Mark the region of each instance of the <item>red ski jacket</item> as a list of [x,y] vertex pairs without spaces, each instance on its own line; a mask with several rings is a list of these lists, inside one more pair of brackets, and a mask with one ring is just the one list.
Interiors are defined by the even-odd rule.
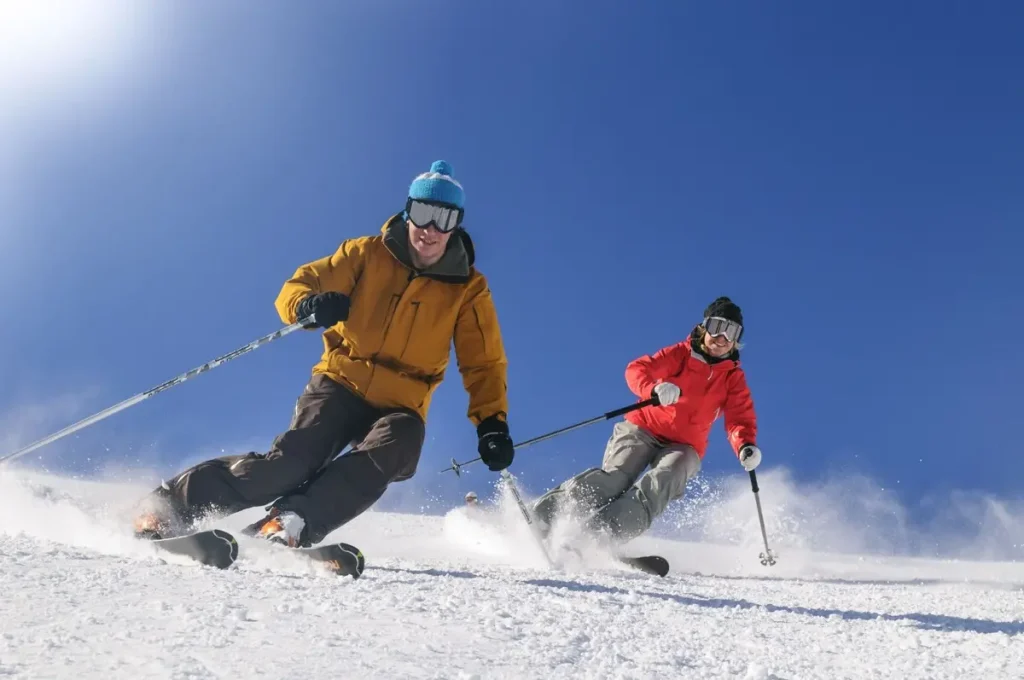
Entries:
[[714,359],[694,348],[693,336],[684,341],[662,349],[652,355],[640,357],[629,364],[625,373],[628,386],[642,400],[649,399],[656,384],[660,382],[671,382],[680,388],[681,396],[675,404],[668,406],[652,406],[628,413],[626,419],[660,439],[672,443],[684,443],[694,447],[702,459],[705,453],[711,427],[720,414],[724,414],[726,435],[736,455],[745,444],[756,445],[756,416],[750,391],[736,353],[727,359]]

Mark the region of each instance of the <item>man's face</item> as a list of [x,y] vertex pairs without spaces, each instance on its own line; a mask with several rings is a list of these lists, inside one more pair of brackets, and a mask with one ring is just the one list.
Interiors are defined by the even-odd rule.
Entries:
[[453,232],[443,233],[438,231],[432,224],[425,228],[417,227],[411,220],[407,222],[410,243],[414,263],[421,268],[430,267],[441,259],[446,250],[448,242]]

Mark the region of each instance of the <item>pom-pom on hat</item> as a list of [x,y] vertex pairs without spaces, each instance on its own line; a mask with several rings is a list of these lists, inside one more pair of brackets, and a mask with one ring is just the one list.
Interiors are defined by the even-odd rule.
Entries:
[[449,163],[443,160],[438,160],[431,164],[430,170],[417,176],[410,185],[408,195],[410,199],[420,200],[446,204],[460,209],[464,208],[464,191],[462,185],[454,178],[452,167]]

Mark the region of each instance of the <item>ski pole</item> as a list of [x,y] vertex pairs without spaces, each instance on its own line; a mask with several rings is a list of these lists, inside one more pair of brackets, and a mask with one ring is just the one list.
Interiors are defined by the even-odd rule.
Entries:
[[[660,405],[656,396],[652,398],[611,411],[604,414],[554,431],[514,445],[514,449],[520,449],[577,429],[602,421],[611,419],[630,412],[649,406]],[[455,471],[456,476],[461,476],[461,468],[481,460],[480,456],[464,463],[458,463],[453,456],[451,466],[439,472]]]
[[146,391],[138,394],[69,426],[24,448],[0,457],[0,465],[6,463],[115,414],[159,393],[215,368],[231,360],[248,353],[263,345],[286,335],[303,327],[314,323],[314,315],[309,316],[275,331],[231,352],[221,356]]
[[537,527],[528,508],[527,508],[520,495],[513,476],[509,473],[507,469],[503,469],[500,474],[503,479],[510,489],[517,504],[537,544],[547,563],[550,569],[554,564],[543,543],[543,539],[537,531]]
[[768,544],[762,510],[759,498],[759,487],[757,481],[755,470],[750,470],[749,472],[752,488],[756,503],[760,526],[765,547],[765,552],[759,554],[761,564],[765,566],[775,564],[775,559],[774,555],[768,546]]

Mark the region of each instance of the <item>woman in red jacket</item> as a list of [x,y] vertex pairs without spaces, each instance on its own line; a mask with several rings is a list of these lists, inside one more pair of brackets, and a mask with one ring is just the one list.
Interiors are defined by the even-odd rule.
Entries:
[[616,424],[605,451],[602,466],[584,471],[542,496],[534,505],[535,517],[547,531],[555,518],[565,511],[587,520],[589,529],[608,532],[615,539],[628,540],[644,533],[671,502],[683,495],[686,483],[699,472],[712,423],[724,414],[726,435],[742,466],[749,471],[758,466],[762,455],[756,444],[756,417],[751,395],[739,359],[739,341],[744,330],[741,309],[727,297],[719,297],[706,308],[703,319],[686,340],[634,360],[626,368],[626,384],[641,399],[657,398],[659,404],[628,413],[623,421]]

